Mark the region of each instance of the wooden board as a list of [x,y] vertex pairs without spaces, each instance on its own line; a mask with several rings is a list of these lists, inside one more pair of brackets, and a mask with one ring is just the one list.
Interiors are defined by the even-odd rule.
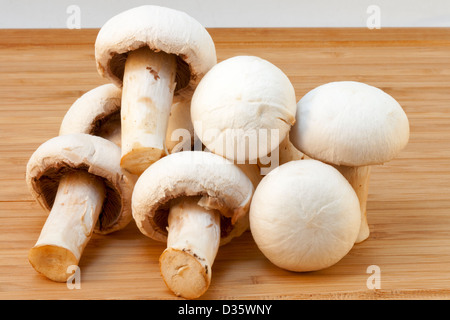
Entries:
[[[410,143],[396,159],[384,165],[373,168],[368,201],[368,215],[371,232],[370,238],[357,246],[339,263],[323,271],[307,273],[293,273],[276,268],[258,250],[249,232],[220,249],[214,265],[212,285],[202,299],[421,299],[450,298],[450,29],[387,29],[375,30],[351,29],[217,29],[209,30],[215,42],[219,61],[237,55],[257,55],[270,61],[281,68],[292,81],[298,99],[318,85],[335,80],[353,80],[365,82],[383,89],[398,100],[409,117],[411,129]],[[108,236],[94,236],[86,248],[80,264],[82,289],[69,290],[65,283],[55,283],[36,273],[27,260],[28,250],[34,245],[47,216],[30,196],[25,183],[25,166],[32,153],[41,143],[57,135],[62,117],[73,102],[86,91],[106,82],[97,75],[94,56],[94,43],[98,30],[0,30],[0,299],[174,299],[159,275],[158,258],[165,246],[142,235],[133,223],[123,230]],[[381,273],[380,289],[369,289],[367,267],[377,265]]]

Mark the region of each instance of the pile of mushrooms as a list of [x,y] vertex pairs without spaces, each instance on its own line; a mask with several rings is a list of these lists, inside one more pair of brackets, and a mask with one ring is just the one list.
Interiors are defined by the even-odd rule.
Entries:
[[202,296],[212,283],[213,263],[220,247],[249,230],[261,253],[277,267],[298,272],[320,270],[336,264],[357,244],[367,239],[370,235],[366,207],[370,167],[393,159],[408,144],[409,124],[406,114],[395,99],[380,89],[360,82],[340,81],[324,84],[308,92],[297,103],[294,87],[284,72],[267,60],[254,56],[234,56],[218,63],[213,40],[201,24],[183,12],[159,6],[146,5],[125,11],[107,21],[98,34],[95,44],[95,57],[99,74],[109,82],[85,93],[73,103],[63,118],[58,135],[38,147],[27,164],[26,180],[34,198],[49,214],[38,240],[29,253],[29,261],[38,272],[55,281],[66,281],[69,276],[68,267],[78,264],[93,232],[108,234],[122,229],[133,219],[141,234],[168,245],[159,258],[161,276],[167,288],[177,296],[192,300]]

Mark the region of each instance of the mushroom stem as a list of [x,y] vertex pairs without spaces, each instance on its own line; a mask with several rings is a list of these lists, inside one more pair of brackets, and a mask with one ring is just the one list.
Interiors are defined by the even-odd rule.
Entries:
[[183,197],[178,200],[172,201],[168,218],[168,232],[167,247],[160,257],[160,267],[162,276],[169,289],[176,295],[189,299],[194,299],[199,297],[208,289],[211,279],[211,269],[219,247],[221,231],[220,228],[220,213],[216,210],[209,210],[198,205],[199,198],[195,197]]
[[279,164],[281,165],[291,161],[300,160],[306,159],[306,155],[294,147],[294,146],[291,142],[288,135],[280,144],[278,149],[279,151]]
[[147,47],[143,47],[129,53],[125,65],[123,80],[121,114],[122,136],[122,153],[121,166],[130,172],[139,175],[151,164],[167,154],[165,139],[175,86],[176,64],[176,56],[160,52],[154,52]]
[[78,265],[79,260],[86,245],[90,239],[102,208],[106,192],[104,184],[102,180],[84,171],[76,171],[65,175],[60,181],[52,209],[41,231],[41,233],[34,247],[30,250],[28,258],[31,264],[37,271],[53,281],[63,282],[67,280],[71,273],[67,273],[67,268],[72,265]]
[[369,185],[370,176],[370,172],[371,166],[362,166],[354,167],[341,165],[335,167],[349,182],[355,191],[358,197],[360,205],[361,211],[361,224],[359,233],[355,243],[359,243],[365,240],[369,237],[370,232],[368,224],[367,215],[367,201]]

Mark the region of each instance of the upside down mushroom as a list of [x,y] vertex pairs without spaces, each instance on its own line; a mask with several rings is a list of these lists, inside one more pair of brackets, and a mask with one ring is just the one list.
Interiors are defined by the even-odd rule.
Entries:
[[249,178],[233,163],[215,154],[199,151],[186,151],[168,155],[151,165],[139,178],[134,189],[132,199],[132,213],[138,227],[143,234],[155,240],[167,242],[167,247],[160,257],[160,268],[163,279],[167,286],[175,295],[190,299],[198,298],[205,293],[211,283],[212,268],[219,246],[227,243],[248,229],[248,211],[254,188]]
[[122,229],[132,220],[131,207],[131,196],[134,184],[135,178],[120,167],[120,148],[112,142],[101,137],[85,134],[68,134],[53,138],[40,145],[30,158],[27,166],[26,181],[32,195],[41,206],[49,215],[34,246],[29,252],[28,258],[34,269],[53,281],[64,282],[71,275],[66,272],[69,266],[78,265],[84,249],[93,233],[106,234]]
[[122,89],[122,107],[121,111],[122,133],[122,151],[121,166],[132,173],[140,175],[150,164],[167,154],[165,140],[171,105],[175,96],[181,96],[189,100],[197,84],[203,76],[217,61],[215,47],[211,37],[204,27],[196,20],[183,12],[168,8],[150,5],[145,5],[124,11],[108,20],[99,31],[95,44],[95,54],[98,72]]

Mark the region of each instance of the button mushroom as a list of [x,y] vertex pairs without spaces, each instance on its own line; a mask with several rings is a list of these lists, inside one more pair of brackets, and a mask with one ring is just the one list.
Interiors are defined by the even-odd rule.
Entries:
[[[120,118],[122,90],[113,84],[105,84],[94,88],[85,93],[74,102],[66,113],[61,124],[59,134],[61,135],[77,133],[83,133],[100,136],[113,142],[121,147],[121,122]],[[185,150],[191,150],[193,145],[193,129],[190,117],[190,100],[186,100],[178,97],[174,102],[170,112],[166,141],[167,149],[169,153]],[[178,141],[181,135],[182,140]]]
[[82,133],[94,135],[102,137],[113,142],[119,146],[121,145],[121,130],[120,117],[122,90],[113,84],[103,84],[85,93],[74,102],[66,113],[61,123],[59,134],[61,135],[78,133]]
[[299,272],[314,271],[330,267],[342,259],[350,251],[354,244],[359,230],[361,216],[358,197],[348,182],[334,167],[316,160],[307,159],[305,160],[291,161],[273,170],[262,179],[254,193],[249,214],[250,222],[250,229],[256,244],[263,254],[274,264],[279,267],[287,270]]
[[165,138],[170,110],[174,95],[189,99],[198,82],[203,76],[217,61],[214,43],[205,28],[197,21],[183,12],[159,6],[144,5],[123,12],[109,19],[100,30],[95,43],[95,56],[99,73],[110,80],[122,89],[122,108],[121,112],[122,130],[122,153],[121,166],[135,174],[140,174],[152,163],[166,154]]
[[361,242],[368,238],[370,231],[368,226],[366,205],[368,193],[368,185],[371,165],[382,164],[393,159],[406,146],[409,139],[409,124],[407,116],[397,101],[392,97],[380,89],[363,83],[351,81],[339,81],[322,85],[310,91],[298,102],[297,109],[296,122],[290,133],[290,138],[294,146],[310,157],[334,165],[346,177],[357,193],[360,201],[362,218],[360,231],[356,243]]
[[68,279],[67,267],[78,264],[83,251],[93,232],[101,234],[107,234],[123,228],[132,220],[131,207],[131,195],[135,180],[132,175],[122,170],[119,164],[120,160],[120,148],[112,142],[100,137],[84,134],[68,134],[53,138],[40,145],[30,158],[27,165],[26,180],[31,193],[36,200],[49,214],[36,243],[29,253],[29,261],[36,270],[52,280],[62,282]]
[[145,235],[158,241],[167,241],[167,247],[160,257],[160,267],[162,276],[169,289],[176,295],[189,299],[198,298],[207,290],[211,281],[212,267],[219,246],[227,243],[248,229],[248,210],[254,189],[251,181],[239,168],[229,161],[213,153],[198,151],[186,151],[169,155],[152,164],[139,178],[133,191],[132,202],[133,216],[140,231]]
[[237,163],[256,163],[258,158],[264,157],[278,147],[280,143],[287,135],[295,120],[296,106],[296,100],[295,91],[288,77],[277,67],[266,60],[252,56],[236,56],[223,61],[214,66],[199,83],[192,98],[191,107],[191,116],[195,133],[202,142],[210,151]]

